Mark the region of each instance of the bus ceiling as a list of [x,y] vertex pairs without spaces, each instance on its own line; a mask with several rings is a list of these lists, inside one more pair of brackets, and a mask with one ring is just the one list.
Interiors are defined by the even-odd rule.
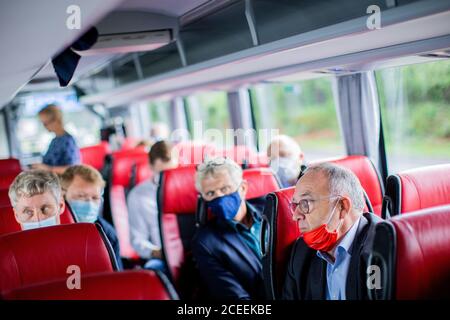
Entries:
[[[35,5],[23,0],[2,4],[1,16],[2,30],[2,47],[11,49],[4,52],[1,66],[0,106],[4,105],[19,91],[45,90],[59,87],[50,60],[79,37],[93,24],[99,32],[99,42],[86,52],[78,52],[82,57],[71,82],[87,93],[81,100],[87,104],[121,105],[155,96],[187,94],[199,89],[218,88],[229,88],[270,79],[277,81],[295,72],[311,77],[326,74],[337,75],[373,69],[383,62],[405,63],[394,59],[407,56],[410,63],[430,58],[418,54],[447,50],[450,42],[450,1],[414,0],[349,0],[333,3],[323,0],[271,0],[263,1],[241,0],[133,0],[85,1],[77,1],[82,17],[82,29],[70,30],[66,26],[71,1],[41,1]],[[381,29],[371,30],[367,27],[369,5],[377,5],[381,11]]]

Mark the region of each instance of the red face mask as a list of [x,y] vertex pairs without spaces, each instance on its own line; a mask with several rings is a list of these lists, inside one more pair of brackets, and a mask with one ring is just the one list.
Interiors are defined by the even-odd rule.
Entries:
[[315,250],[322,251],[329,251],[336,245],[337,239],[337,230],[339,228],[343,221],[341,221],[338,226],[334,231],[330,232],[326,228],[333,215],[337,205],[337,202],[331,214],[329,219],[328,219],[327,223],[323,224],[317,228],[307,232],[303,233],[303,239],[306,244],[311,248]]

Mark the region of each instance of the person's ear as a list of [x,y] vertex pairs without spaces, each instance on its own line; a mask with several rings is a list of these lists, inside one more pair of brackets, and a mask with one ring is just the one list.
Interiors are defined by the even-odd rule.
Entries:
[[242,198],[245,198],[246,195],[248,190],[248,182],[245,180],[243,180],[240,187],[241,193]]
[[58,214],[59,216],[64,212],[65,208],[65,201],[64,197],[61,197],[59,205],[60,211],[59,209],[59,214]]
[[344,196],[345,197],[341,197],[341,200],[340,198],[338,206],[339,212],[339,219],[344,219],[346,215],[350,212],[351,208],[351,201],[348,197]]

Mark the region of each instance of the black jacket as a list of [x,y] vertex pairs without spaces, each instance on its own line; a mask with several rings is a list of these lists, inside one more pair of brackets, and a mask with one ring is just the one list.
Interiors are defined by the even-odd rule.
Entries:
[[[245,244],[238,234],[238,232],[234,229],[216,219],[212,219],[203,227],[199,229],[193,240],[192,249],[201,277],[208,290],[209,298],[216,300],[264,299],[264,287],[262,275],[262,266],[260,258]],[[252,210],[257,216],[260,216],[266,199],[258,198],[257,201],[247,201],[247,206],[248,210]]]
[[[303,238],[299,238],[296,242],[292,250],[282,294],[282,299],[289,300],[326,300],[326,284],[327,279],[326,272],[327,264],[324,260],[317,256],[317,251],[308,247],[303,240]],[[370,213],[364,213],[359,222],[358,228],[353,245],[351,249],[351,258],[347,277],[346,290],[346,300],[367,300],[366,275],[367,266],[366,263],[370,253],[376,224],[382,220],[378,217]]]

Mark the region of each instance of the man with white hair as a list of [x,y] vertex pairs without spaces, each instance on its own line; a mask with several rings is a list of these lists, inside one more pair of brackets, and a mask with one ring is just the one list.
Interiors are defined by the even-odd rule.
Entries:
[[278,135],[272,139],[267,149],[267,155],[270,162],[270,166],[279,179],[282,187],[289,187],[295,185],[300,172],[303,169],[304,155],[298,143],[292,138],[286,135]]
[[262,299],[264,295],[260,249],[260,242],[261,214],[265,200],[250,203],[244,200],[248,189],[248,183],[243,179],[242,168],[229,158],[218,157],[213,159],[206,160],[198,166],[196,176],[196,186],[213,217],[206,225],[200,228],[193,240],[192,250],[199,269],[200,275],[206,286],[212,299],[228,300],[245,299]]
[[33,170],[20,173],[15,179],[11,185],[8,194],[12,205],[16,220],[20,225],[23,230],[33,229],[43,227],[51,226],[60,224],[60,214],[65,210],[65,203],[63,198],[59,179],[55,173],[42,170]]
[[308,168],[297,183],[291,204],[292,217],[297,223],[302,236],[297,240],[292,250],[285,281],[282,297],[288,300],[356,300],[367,299],[366,274],[366,259],[370,250],[375,226],[381,219],[370,213],[363,213],[365,206],[363,190],[357,177],[349,170],[330,163],[323,163]]

